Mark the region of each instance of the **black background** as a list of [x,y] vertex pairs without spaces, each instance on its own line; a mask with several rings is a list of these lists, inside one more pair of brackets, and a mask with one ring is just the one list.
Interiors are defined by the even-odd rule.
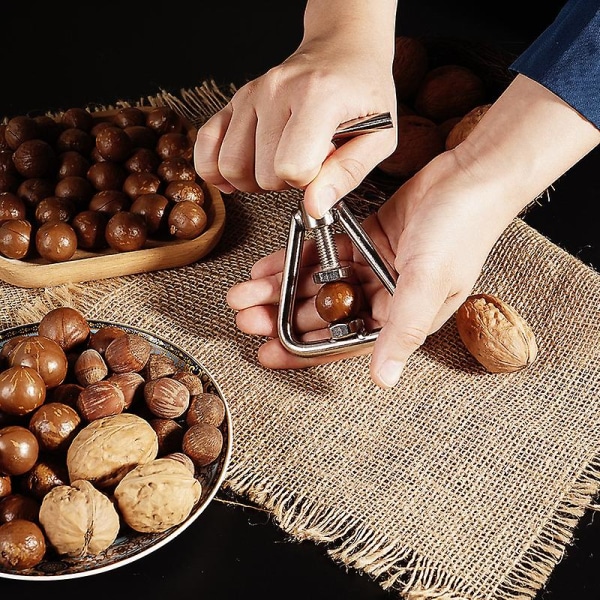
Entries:
[[[164,90],[176,93],[212,77],[218,84],[238,84],[260,74],[292,52],[301,39],[304,2],[288,0],[283,2],[217,3],[168,1],[155,7],[146,2],[22,2],[4,7],[0,28],[0,116],[61,110],[76,106],[112,104],[118,100],[137,100]],[[94,592],[120,598],[133,593],[140,598],[165,598],[231,600],[250,596],[257,598],[377,600],[392,597],[367,576],[337,565],[326,554],[325,548],[311,542],[291,542],[266,513],[250,507],[244,508],[221,492],[197,521],[168,545],[133,563],[107,573],[72,580],[40,583],[0,579],[0,595],[26,599],[48,593],[57,598]],[[548,2],[522,13],[524,2],[487,3],[401,0],[396,27],[399,34],[451,37],[494,44],[518,54],[554,17],[563,2]],[[598,201],[600,155],[596,150],[558,180],[549,195],[525,214],[525,220],[551,240],[592,267],[600,269],[600,259],[596,221],[591,218],[592,205]],[[587,513],[575,533],[575,539],[536,600],[588,600],[600,598],[600,529],[592,513]]]

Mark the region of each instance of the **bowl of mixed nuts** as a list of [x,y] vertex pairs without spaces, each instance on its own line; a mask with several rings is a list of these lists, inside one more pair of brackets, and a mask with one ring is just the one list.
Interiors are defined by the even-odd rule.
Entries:
[[224,480],[232,449],[232,429],[230,411],[221,389],[207,369],[184,350],[157,335],[132,326],[87,318],[77,309],[65,306],[49,310],[39,322],[0,331],[0,577],[19,579],[63,579],[90,575],[126,565],[165,545],[194,522],[213,499]]

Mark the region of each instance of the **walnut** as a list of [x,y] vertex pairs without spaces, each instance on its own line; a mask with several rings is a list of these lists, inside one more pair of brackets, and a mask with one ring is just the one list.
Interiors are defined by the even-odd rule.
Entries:
[[71,485],[62,485],[52,488],[43,498],[39,512],[39,521],[49,542],[59,554],[74,557],[98,554],[110,546],[117,537],[120,526],[120,519],[114,504],[105,494],[95,488],[90,482],[83,480],[74,480]]
[[527,322],[507,303],[490,294],[481,293],[470,295],[459,308],[456,314],[456,324],[461,339],[471,354],[486,370],[496,373],[507,373],[520,370],[530,365],[537,357],[538,349],[534,334]]
[[157,434],[147,420],[133,413],[121,413],[97,419],[91,422],[76,435],[67,451],[67,465],[70,481],[85,479],[102,489],[116,485],[126,473],[138,465],[156,458],[158,451],[158,441]]
[[114,496],[120,513],[125,522],[133,529],[139,532],[161,532],[181,523],[187,518],[200,498],[202,490],[201,484],[183,463],[171,458],[163,457],[138,466],[126,474],[114,490]]

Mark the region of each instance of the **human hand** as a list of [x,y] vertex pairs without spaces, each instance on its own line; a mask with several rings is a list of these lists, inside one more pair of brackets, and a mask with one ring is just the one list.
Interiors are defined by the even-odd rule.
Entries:
[[[360,346],[343,354],[303,357],[288,353],[277,337],[277,314],[284,254],[282,250],[261,259],[252,268],[250,280],[236,285],[229,290],[226,301],[236,312],[236,324],[244,333],[272,338],[259,348],[258,359],[264,367],[278,369],[296,369],[372,352],[370,371],[373,382],[384,388],[394,386],[411,354],[452,315],[470,292],[493,245],[513,216],[502,203],[504,190],[498,186],[496,198],[488,183],[461,169],[452,151],[439,156],[399,189],[377,212],[366,219],[363,225],[383,258],[396,269],[397,283],[394,295],[390,295],[346,235],[336,235],[340,263],[352,265],[354,273],[361,286],[367,307],[362,317],[368,330],[382,328],[373,347]],[[318,315],[313,301],[320,287],[312,281],[312,273],[319,268],[317,252],[310,240],[304,245],[301,271],[296,298],[294,329],[304,341],[329,338],[327,324]]]
[[293,187],[305,190],[304,202],[308,213],[318,218],[360,183],[374,167],[394,150],[396,143],[395,128],[352,139],[337,148],[332,143],[333,132],[343,122],[359,117],[382,112],[396,113],[396,99],[390,65],[391,56],[383,61],[380,48],[362,37],[354,38],[333,36],[307,41],[288,59],[262,76],[241,87],[226,106],[212,117],[199,129],[194,150],[195,168],[202,178],[227,193],[237,190],[253,193],[269,190],[283,190]]

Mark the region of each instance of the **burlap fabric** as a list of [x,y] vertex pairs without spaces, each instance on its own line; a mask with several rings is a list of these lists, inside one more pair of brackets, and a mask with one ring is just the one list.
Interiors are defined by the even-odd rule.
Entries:
[[[386,392],[375,387],[368,377],[368,356],[299,371],[269,371],[257,364],[256,353],[261,340],[239,333],[224,299],[229,286],[248,277],[253,261],[283,246],[299,195],[291,192],[258,196],[241,194],[226,198],[227,221],[223,238],[207,258],[183,268],[86,283],[30,290],[0,284],[3,307],[0,324],[5,327],[35,320],[49,308],[63,304],[75,306],[91,318],[115,320],[151,330],[186,349],[204,364],[219,383],[230,406],[234,432],[233,455],[224,486],[272,512],[278,524],[296,540],[309,539],[324,546],[333,560],[371,575],[382,587],[411,600],[502,600],[533,597],[544,583],[571,540],[573,529],[597,493],[600,444],[600,380],[600,276],[517,218],[493,249],[476,289],[496,294],[516,308],[533,327],[539,346],[539,359],[524,372],[498,375],[484,372],[464,349],[452,320],[430,338],[408,363],[400,385]],[[204,85],[176,96],[159,95],[151,102],[170,103],[202,121],[226,100],[214,86]],[[354,201],[349,205],[359,211],[373,208],[366,190],[364,202]]]

